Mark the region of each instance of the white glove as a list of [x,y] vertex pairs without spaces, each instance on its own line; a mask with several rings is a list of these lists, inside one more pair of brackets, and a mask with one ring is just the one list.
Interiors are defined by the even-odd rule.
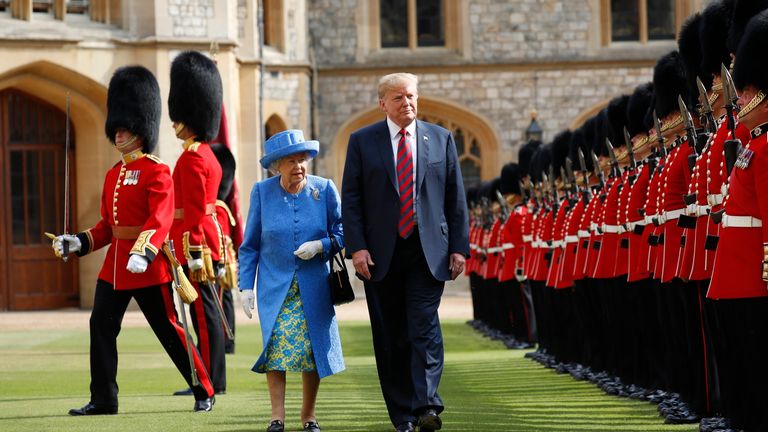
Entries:
[[146,257],[139,255],[131,254],[126,267],[127,270],[132,273],[141,273],[145,272],[148,266],[148,261]]
[[203,262],[202,258],[197,258],[199,259],[195,259],[189,260],[187,261],[188,266],[191,271],[197,270],[201,270],[203,267]]
[[304,260],[308,260],[312,258],[319,253],[321,253],[323,249],[322,240],[314,240],[303,243],[293,254]]
[[515,277],[518,282],[521,283],[527,280],[527,277],[524,275],[522,271],[518,269],[515,273]]
[[241,296],[242,306],[245,313],[248,318],[252,318],[252,312],[251,312],[254,308],[255,298],[254,289],[246,289],[241,291]]
[[64,234],[66,235],[60,235],[54,238],[52,246],[57,257],[63,257],[63,243],[66,241],[68,244],[68,252],[71,253],[77,252],[81,249],[82,245],[79,239],[74,235]]
[[226,269],[224,265],[219,264],[217,267],[216,274],[216,279],[223,279],[226,275]]

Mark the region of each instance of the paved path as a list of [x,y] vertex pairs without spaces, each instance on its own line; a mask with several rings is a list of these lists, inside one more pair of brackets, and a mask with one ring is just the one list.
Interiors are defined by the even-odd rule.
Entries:
[[[7,330],[40,329],[88,329],[89,323],[90,310],[82,310],[74,308],[49,311],[19,312],[0,312],[0,331]],[[472,308],[471,299],[469,295],[467,278],[462,276],[456,281],[446,284],[445,294],[442,300],[439,312],[442,319],[472,319]],[[361,285],[356,283],[355,288],[357,299],[351,303],[337,308],[337,315],[340,321],[347,320],[368,320],[368,313],[363,291]],[[133,301],[123,321],[123,327],[138,327],[149,326]],[[255,312],[253,319],[247,319],[238,303],[235,308],[237,325],[254,325],[259,323]]]

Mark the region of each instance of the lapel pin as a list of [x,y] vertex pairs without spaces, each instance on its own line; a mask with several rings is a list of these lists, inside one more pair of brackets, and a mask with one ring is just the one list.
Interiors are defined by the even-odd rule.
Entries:
[[424,135],[426,136],[423,136],[423,140],[426,141],[428,141],[429,140],[428,136]]

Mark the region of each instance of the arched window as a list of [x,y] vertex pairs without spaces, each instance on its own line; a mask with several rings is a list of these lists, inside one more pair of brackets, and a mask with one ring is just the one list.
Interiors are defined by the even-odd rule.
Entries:
[[449,130],[453,135],[456,146],[458,156],[465,188],[480,183],[481,179],[482,158],[480,144],[477,138],[472,132],[467,130],[457,123],[428,114],[426,115],[420,115],[418,119],[436,124]]
[[267,120],[265,126],[265,141],[277,133],[288,129],[284,121],[276,114],[272,114]]

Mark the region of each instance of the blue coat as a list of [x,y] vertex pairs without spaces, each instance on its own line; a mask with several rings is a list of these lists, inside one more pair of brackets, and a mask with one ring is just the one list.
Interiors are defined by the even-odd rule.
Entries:
[[[298,195],[288,194],[279,183],[280,176],[276,176],[255,184],[251,193],[250,206],[245,228],[244,240],[239,250],[240,290],[253,289],[255,281],[257,288],[256,298],[264,348],[255,366],[254,371],[266,361],[266,347],[295,273],[298,278],[299,289],[318,373],[321,378],[343,371],[345,367],[334,307],[332,303],[327,278],[330,272],[329,260],[337,250],[332,250],[329,235],[334,235],[342,249],[343,237],[340,200],[336,187],[331,180],[309,175],[304,189]],[[323,244],[323,253],[304,261],[292,254],[305,242],[320,239]]]

